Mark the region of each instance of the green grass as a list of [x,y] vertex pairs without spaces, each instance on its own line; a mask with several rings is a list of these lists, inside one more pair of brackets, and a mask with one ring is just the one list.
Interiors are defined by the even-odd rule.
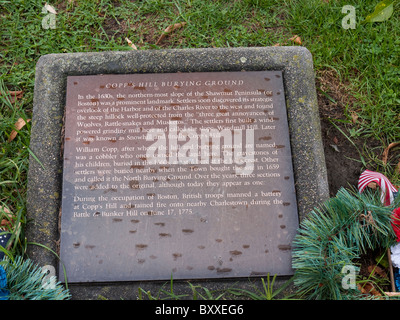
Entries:
[[[249,289],[240,288],[237,284],[233,284],[232,287],[213,290],[209,290],[201,285],[194,285],[188,281],[186,286],[190,289],[189,293],[176,293],[172,276],[169,283],[166,283],[156,292],[147,291],[140,287],[138,290],[138,300],[178,300],[182,299],[201,300],[230,300],[234,299],[251,300],[268,300],[295,299],[299,298],[292,294],[289,296],[284,296],[285,289],[293,283],[293,277],[282,283],[276,284],[275,282],[277,277],[275,274],[272,278],[268,272],[266,281],[262,278],[260,278],[259,288],[256,283],[252,283],[249,278],[248,286],[251,288]],[[169,289],[163,289],[169,285]]]
[[353,107],[360,117],[362,130],[358,133],[365,138],[369,137],[377,139],[385,146],[392,142],[400,140],[399,122],[400,124],[400,96],[400,4],[396,2],[394,15],[387,21],[380,23],[362,23],[364,19],[374,8],[376,1],[364,1],[355,6],[357,10],[357,25],[355,30],[350,29],[346,30],[341,27],[341,7],[349,1],[335,1],[334,5],[321,1],[306,1],[307,5],[303,5],[303,1],[297,1],[290,11],[291,19],[290,24],[293,31],[301,36],[305,45],[314,54],[316,70],[330,68],[335,69],[343,81],[348,79],[352,94],[357,100]]
[[[376,140],[380,145],[373,150],[360,146],[364,150],[363,154],[372,169],[386,174],[394,183],[399,184],[399,173],[394,165],[400,162],[399,147],[391,153],[391,161],[386,165],[382,163],[381,158],[383,151],[390,143],[400,141],[400,2],[396,2],[393,16],[387,21],[380,23],[363,23],[364,18],[373,11],[377,2],[373,1],[360,2],[355,6],[357,10],[357,26],[355,30],[344,30],[336,17],[341,7],[348,3],[344,1],[335,2],[334,6],[328,5],[322,1],[310,1],[310,8],[302,7],[297,7],[293,28],[296,33],[301,34],[304,43],[314,55],[316,68],[318,70],[329,68],[336,70],[342,81],[347,81],[351,96],[356,99],[352,104],[349,111],[353,111],[359,116],[357,126],[353,125],[350,120],[346,126],[351,139]],[[313,30],[311,26],[319,25],[318,30]],[[326,16],[323,21],[320,16]],[[309,13],[314,9],[314,14]]]
[[[370,169],[380,171],[388,175],[392,182],[399,184],[399,175],[395,170],[395,165],[400,161],[399,148],[392,150],[388,165],[381,162],[381,152],[392,142],[400,141],[400,3],[396,0],[393,15],[388,21],[377,23],[361,23],[374,9],[379,0],[328,1],[318,0],[208,0],[162,0],[123,1],[100,0],[49,1],[57,10],[56,29],[43,29],[41,23],[45,15],[42,11],[44,1],[34,0],[0,1],[0,206],[8,208],[16,217],[15,225],[25,224],[30,127],[29,123],[21,129],[14,140],[8,141],[15,122],[20,118],[29,120],[32,116],[35,64],[40,56],[51,53],[80,52],[115,50],[132,50],[124,38],[128,38],[141,50],[154,50],[166,48],[243,47],[256,46],[295,45],[288,39],[295,35],[300,36],[303,45],[309,49],[313,55],[317,76],[323,75],[323,70],[333,70],[339,82],[346,84],[347,94],[340,124],[350,140],[362,141],[359,147]],[[341,26],[341,21],[344,16],[341,12],[342,5],[355,5],[357,17],[356,29],[345,30]],[[14,245],[7,253],[11,256],[24,253],[26,242],[22,228],[14,228]],[[177,22],[186,22],[186,26],[171,33],[159,45],[155,44],[166,27]],[[10,90],[23,90],[23,97],[12,104],[6,94]],[[378,141],[373,150],[363,143],[372,140]],[[358,115],[357,123],[353,124],[350,116],[352,112]],[[6,217],[0,208],[0,220]]]

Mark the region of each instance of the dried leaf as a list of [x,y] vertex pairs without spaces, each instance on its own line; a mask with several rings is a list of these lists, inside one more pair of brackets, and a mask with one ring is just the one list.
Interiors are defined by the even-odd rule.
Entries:
[[337,145],[333,144],[329,145],[337,152],[341,152],[340,151]]
[[302,43],[301,38],[298,36],[297,35],[293,36],[293,37],[288,40],[290,40],[296,43],[297,44],[301,45]]
[[4,206],[0,206],[0,213],[4,213],[3,212],[6,214],[10,214],[11,213],[9,209],[8,208]]
[[373,182],[370,182],[367,186],[372,189],[377,189],[377,183]]
[[358,115],[354,112],[351,113],[352,122],[355,124],[356,123],[358,119]]
[[10,211],[7,207],[1,206],[0,207],[0,216],[6,216],[9,218],[2,219],[0,223],[0,226],[3,227],[9,226],[11,229],[12,225],[12,215]]
[[387,163],[389,151],[390,149],[400,144],[400,142],[392,142],[394,143],[390,143],[386,149],[384,150],[382,158],[382,162],[386,165]]
[[359,291],[363,294],[367,293],[367,291],[364,287],[366,286],[361,286],[361,284],[357,284],[357,287]]
[[12,224],[10,220],[6,219],[2,219],[0,225],[2,227],[6,227],[7,225],[10,229],[12,226]]
[[[16,122],[14,126],[15,126],[15,130],[12,130],[12,131],[8,140],[8,142],[14,140],[19,130],[21,130],[26,124],[25,120],[21,118],[19,118],[17,122]],[[27,119],[27,122],[30,122],[31,119]]]
[[359,290],[363,294],[370,294],[376,296],[381,296],[381,294],[375,287],[371,282],[368,282],[363,285],[357,284],[357,286]]
[[[10,98],[11,103],[14,103],[17,99],[21,99],[23,95],[23,91],[8,91],[6,95],[9,95],[11,99]],[[0,94],[1,96],[1,91]]]
[[169,33],[173,31],[186,25],[187,23],[185,22],[181,22],[183,23],[178,23],[168,26],[164,31],[164,33]]
[[378,274],[380,277],[385,278],[387,276],[385,271],[380,267],[376,265],[369,265],[368,268],[367,267],[369,273],[373,275]]
[[382,296],[382,295],[373,285],[372,288],[369,292],[371,294],[375,296]]
[[45,4],[44,6],[47,11],[54,14],[58,14],[57,13],[54,7],[46,3]]
[[125,39],[130,47],[131,47],[135,50],[138,50],[134,43],[130,40],[130,39],[126,38]]
[[181,28],[187,24],[186,22],[181,22],[183,23],[178,23],[171,25],[170,25],[165,29],[163,33],[159,38],[156,43],[157,46],[166,36],[168,34],[172,32],[177,29]]
[[[0,217],[2,218],[0,224],[0,232],[2,228],[3,230],[7,230],[5,229],[11,230],[15,233],[19,232],[19,231],[21,227],[21,222],[16,223],[16,217],[8,208],[4,206],[0,206]],[[8,250],[11,245],[11,242],[8,247]]]
[[297,44],[301,45],[302,43],[301,38],[297,35],[294,36],[287,40],[283,43],[282,44],[278,43],[274,44],[273,46],[275,47],[283,45],[286,45],[288,41],[292,41],[296,43]]

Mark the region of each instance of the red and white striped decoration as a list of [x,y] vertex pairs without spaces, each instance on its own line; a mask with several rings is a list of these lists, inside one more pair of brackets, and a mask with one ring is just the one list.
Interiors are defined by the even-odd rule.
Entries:
[[381,201],[385,206],[389,206],[393,202],[394,198],[394,193],[399,192],[392,184],[387,177],[380,173],[368,170],[365,170],[360,176],[358,184],[358,189],[360,193],[367,187],[369,183],[373,182],[377,183],[381,190]]

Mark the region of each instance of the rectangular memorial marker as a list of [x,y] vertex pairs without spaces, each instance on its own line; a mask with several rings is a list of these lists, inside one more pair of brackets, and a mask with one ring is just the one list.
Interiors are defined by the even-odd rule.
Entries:
[[170,279],[172,271],[174,279],[203,278],[244,277],[271,274],[285,275],[292,274],[290,245],[298,227],[298,219],[282,71],[250,71],[246,72],[220,72],[69,76],[67,82],[67,99],[66,106],[60,255],[66,269],[69,282],[147,280]]

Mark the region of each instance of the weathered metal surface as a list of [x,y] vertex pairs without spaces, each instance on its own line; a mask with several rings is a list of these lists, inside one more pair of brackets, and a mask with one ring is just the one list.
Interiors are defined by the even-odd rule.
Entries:
[[70,282],[147,280],[170,279],[171,275],[176,279],[243,277],[271,274],[291,275],[291,242],[299,225],[282,72],[278,71],[251,71],[246,72],[215,72],[73,76],[68,76],[65,127],[60,255]]

